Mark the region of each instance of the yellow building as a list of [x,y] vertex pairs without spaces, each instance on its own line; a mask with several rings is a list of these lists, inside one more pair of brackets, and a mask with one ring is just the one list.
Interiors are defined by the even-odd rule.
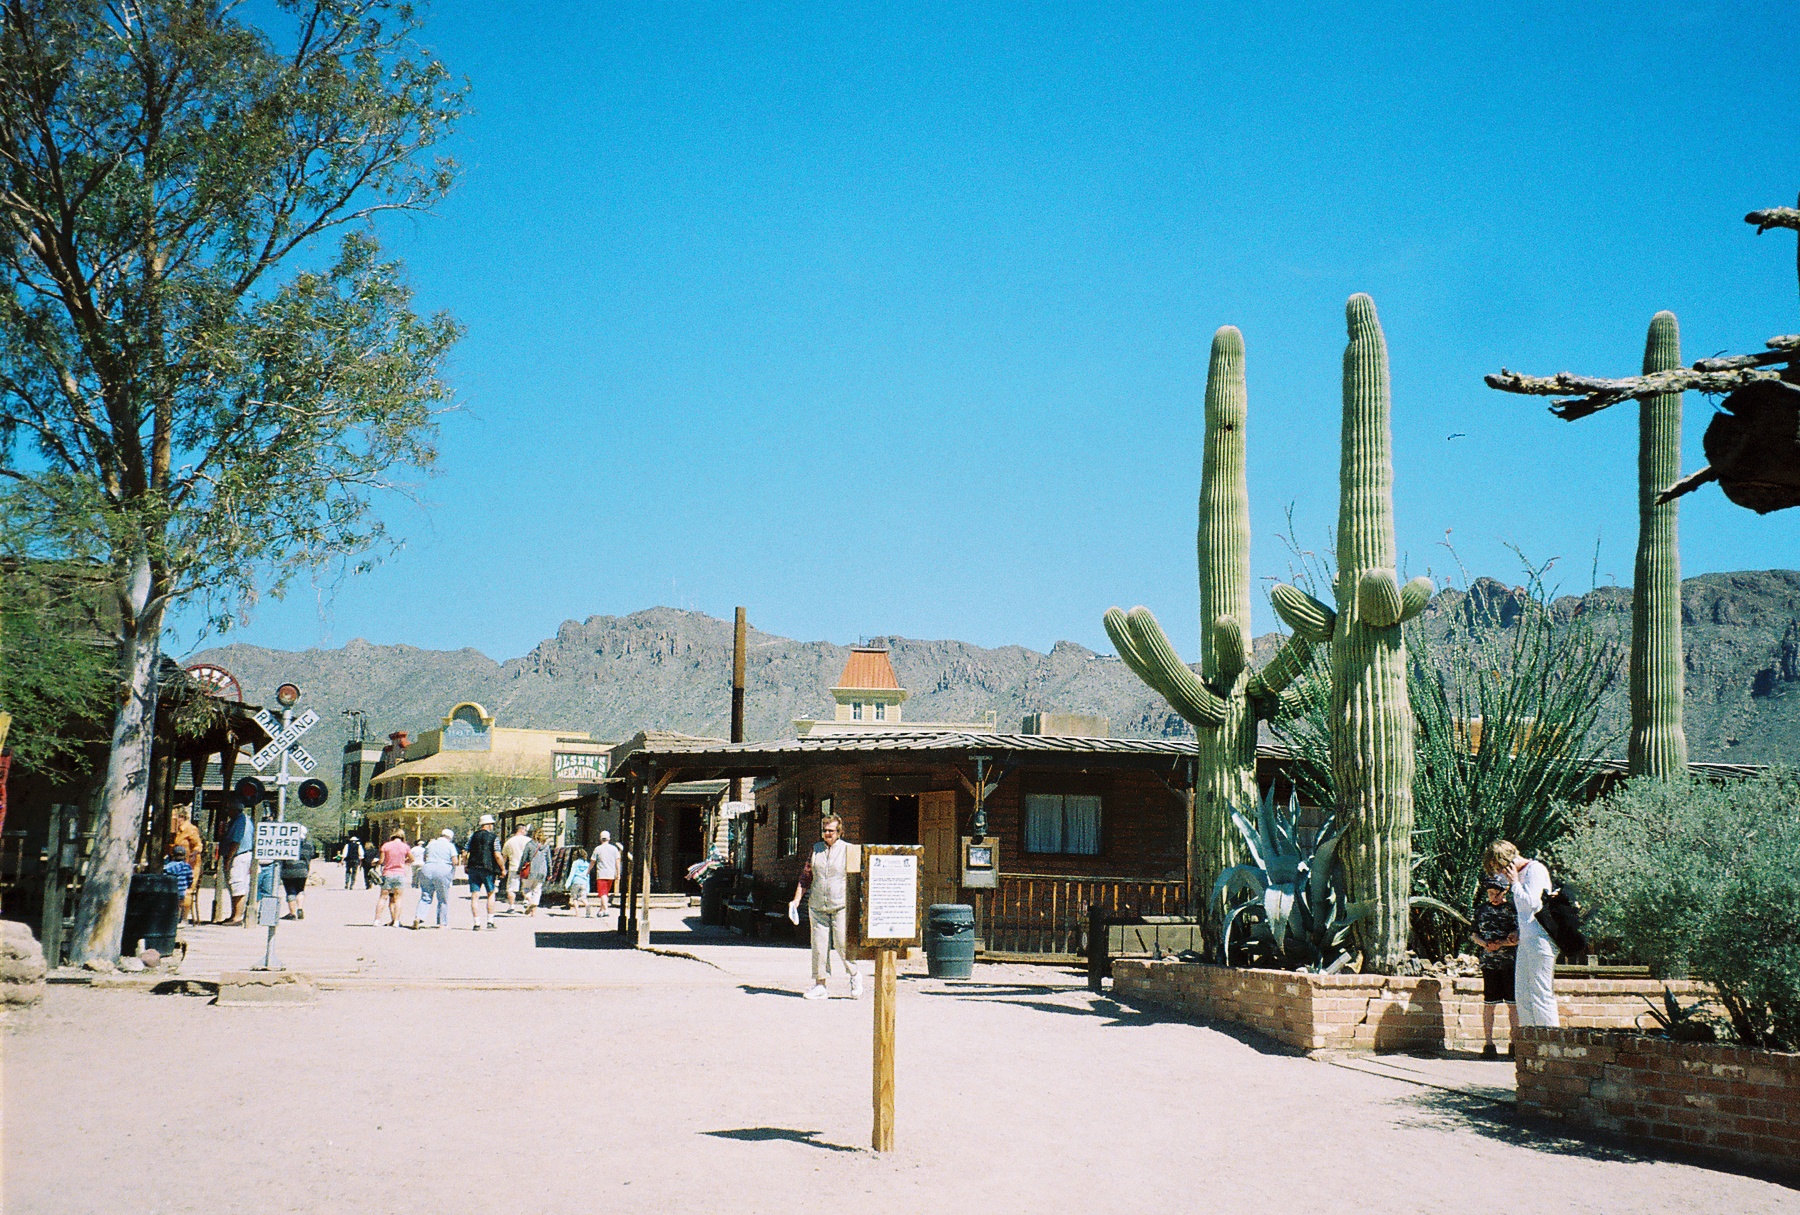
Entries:
[[410,741],[404,732],[393,735],[360,809],[365,838],[380,840],[399,827],[411,840],[430,836],[450,826],[462,840],[484,814],[497,814],[566,792],[572,795],[605,780],[611,743],[598,741],[588,732],[498,726],[480,703],[464,702],[453,707],[439,726]]

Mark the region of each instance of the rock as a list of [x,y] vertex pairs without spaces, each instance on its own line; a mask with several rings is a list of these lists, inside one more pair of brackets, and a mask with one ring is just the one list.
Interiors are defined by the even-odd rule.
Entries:
[[113,962],[104,958],[92,958],[82,963],[82,968],[89,971],[102,974],[108,974],[116,972],[117,968]]
[[37,1004],[44,998],[46,967],[41,947],[26,925],[15,921],[0,921],[0,1006],[25,1006]]
[[151,948],[146,948],[139,951],[137,957],[144,967],[151,968],[157,967],[163,958],[160,952]]
[[118,964],[118,969],[123,972],[134,973],[146,970],[146,963],[138,957],[125,956],[121,958]]

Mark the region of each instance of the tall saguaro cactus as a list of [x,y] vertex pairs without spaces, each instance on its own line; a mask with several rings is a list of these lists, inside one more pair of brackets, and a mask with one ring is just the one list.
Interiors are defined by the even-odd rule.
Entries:
[[1407,690],[1406,654],[1401,625],[1424,609],[1434,588],[1427,577],[1398,584],[1393,516],[1389,368],[1385,341],[1371,297],[1357,293],[1346,304],[1348,343],[1343,360],[1340,502],[1337,538],[1337,612],[1291,586],[1277,586],[1271,596],[1277,612],[1301,638],[1330,645],[1332,765],[1340,813],[1347,823],[1345,860],[1354,901],[1369,905],[1360,927],[1367,970],[1392,974],[1404,957],[1408,943],[1414,760],[1413,721]]
[[1258,722],[1275,711],[1280,693],[1311,662],[1311,643],[1291,637],[1277,657],[1260,672],[1250,671],[1250,539],[1245,430],[1247,410],[1243,339],[1238,329],[1226,325],[1213,336],[1205,400],[1205,435],[1197,537],[1200,599],[1201,647],[1199,676],[1181,662],[1152,613],[1141,605],[1126,613],[1115,606],[1104,615],[1107,632],[1125,663],[1197,730],[1195,871],[1202,885],[1240,859],[1230,810],[1256,805],[1255,763]]
[[[1687,754],[1683,723],[1684,669],[1682,640],[1680,563],[1677,539],[1677,500],[1659,503],[1657,498],[1680,478],[1681,392],[1646,397],[1640,400],[1638,486],[1640,525],[1633,582],[1630,669],[1631,726],[1628,745],[1629,773],[1667,778],[1686,774]],[[1681,367],[1678,321],[1673,312],[1661,311],[1650,321],[1642,369],[1645,375]]]

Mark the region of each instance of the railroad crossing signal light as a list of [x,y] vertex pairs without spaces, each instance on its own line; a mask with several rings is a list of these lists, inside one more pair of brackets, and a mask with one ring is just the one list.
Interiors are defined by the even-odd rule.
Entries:
[[250,808],[260,804],[267,796],[267,791],[262,781],[253,776],[245,776],[235,783],[233,792]]
[[312,778],[301,782],[298,788],[298,797],[303,806],[310,808],[316,808],[323,805],[329,797],[328,787],[324,781],[316,778]]

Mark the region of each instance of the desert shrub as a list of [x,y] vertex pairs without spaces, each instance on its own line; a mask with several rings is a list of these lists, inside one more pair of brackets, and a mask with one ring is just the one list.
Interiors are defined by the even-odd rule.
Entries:
[[1637,778],[1579,814],[1569,834],[1555,847],[1551,864],[1584,891],[1592,914],[1589,927],[1659,974],[1685,974],[1713,985],[1728,1015],[1734,1036],[1743,1044],[1771,1049],[1800,1050],[1800,771],[1776,769],[1752,780],[1715,783]]

